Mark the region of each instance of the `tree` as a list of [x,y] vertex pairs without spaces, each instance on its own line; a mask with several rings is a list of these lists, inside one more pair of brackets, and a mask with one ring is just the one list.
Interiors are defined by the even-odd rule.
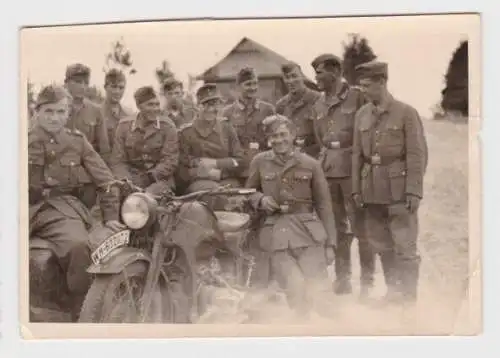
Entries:
[[130,50],[126,46],[122,37],[120,39],[112,43],[110,52],[106,56],[105,63],[105,67],[103,68],[103,72],[108,72],[112,68],[117,68],[121,70],[125,73],[132,75],[138,71],[133,67],[133,63]]
[[468,41],[461,41],[455,50],[450,61],[445,78],[445,87],[441,92],[442,95],[441,106],[445,112],[458,112],[464,116],[468,116]]
[[355,33],[348,34],[349,39],[347,43],[345,42],[342,43],[344,49],[343,58],[343,70],[345,79],[352,85],[356,85],[357,79],[355,68],[360,64],[371,61],[377,58],[369,44],[367,39]]

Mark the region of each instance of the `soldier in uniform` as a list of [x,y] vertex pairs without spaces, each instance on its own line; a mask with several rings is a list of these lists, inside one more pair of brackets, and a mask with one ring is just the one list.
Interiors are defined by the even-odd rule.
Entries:
[[363,231],[363,211],[356,208],[352,200],[352,180],[351,176],[352,162],[352,148],[355,113],[366,101],[361,92],[349,86],[345,80],[341,77],[342,69],[341,59],[332,54],[323,54],[316,57],[311,64],[316,73],[316,81],[323,91],[322,95],[313,107],[315,116],[314,123],[316,140],[321,146],[320,161],[328,181],[330,190],[337,229],[337,237],[338,243],[335,264],[336,279],[334,285],[334,291],[338,294],[348,294],[352,292],[351,280],[351,245],[354,233],[358,239],[358,243],[361,268],[361,297],[366,297],[373,284],[374,268],[374,255]]
[[388,289],[385,302],[414,303],[417,298],[417,293],[420,259],[417,248],[418,226],[418,208],[423,195],[423,178],[427,161],[427,148],[422,123],[418,113],[413,107],[394,98],[387,89],[388,67],[385,62],[371,61],[357,67],[360,84],[370,101],[357,112],[353,148],[353,198],[357,206],[365,210],[368,239],[376,252],[380,254],[384,275]]
[[126,78],[123,72],[117,69],[112,69],[106,73],[104,81],[104,88],[106,93],[104,102],[101,107],[104,120],[107,129],[109,142],[112,148],[114,142],[115,132],[120,120],[133,114],[132,110],[122,105],[121,101],[123,97],[126,86]]
[[[192,123],[185,124],[180,130],[180,178],[186,187],[187,192],[191,192],[213,188],[222,185],[239,186],[239,176],[243,168],[243,151],[235,130],[228,119],[220,117],[221,107],[221,97],[215,85],[210,83],[202,86],[197,92],[197,101],[202,108]],[[211,203],[212,207],[223,210],[215,198]]]
[[145,86],[136,90],[134,94],[135,101],[139,111],[138,113],[121,119],[116,130],[111,159],[111,168],[115,176],[119,179],[128,179],[138,186],[154,194],[159,194],[167,190],[175,190],[174,174],[177,169],[179,156],[179,147],[177,130],[172,121],[161,113],[159,97],[152,86]]
[[172,119],[177,128],[179,128],[184,124],[192,122],[196,114],[196,109],[183,99],[183,83],[173,78],[168,78],[162,85],[163,94],[165,99],[165,114]]
[[[111,149],[108,134],[100,106],[85,97],[88,88],[90,77],[90,70],[87,66],[77,63],[68,66],[66,71],[65,82],[66,87],[72,97],[70,116],[66,124],[68,128],[77,130],[84,134],[94,149],[103,159],[108,165]],[[97,190],[93,184],[89,182],[84,184],[80,192],[80,197],[90,210],[96,205],[97,194]]]
[[276,105],[276,112],[285,116],[294,122],[297,128],[297,133],[296,144],[302,148],[305,152],[317,159],[319,152],[319,146],[316,142],[314,134],[313,123],[312,119],[313,115],[312,110],[314,103],[320,98],[320,93],[307,87],[305,82],[305,78],[299,65],[293,62],[284,64],[281,68],[285,84],[290,92],[280,99]]
[[256,209],[265,212],[267,217],[259,232],[259,243],[263,254],[257,265],[269,264],[272,276],[286,292],[289,303],[300,312],[307,311],[311,303],[308,299],[315,296],[316,288],[320,288],[328,281],[327,266],[333,258],[333,250],[336,245],[336,235],[334,219],[327,181],[320,164],[317,160],[295,148],[294,143],[296,132],[295,123],[281,115],[274,115],[264,120],[265,128],[272,150],[257,154],[251,162],[246,187],[259,190],[250,199],[251,205]]
[[[263,119],[275,113],[274,106],[269,103],[262,100],[257,97],[258,87],[258,77],[256,72],[253,68],[245,67],[240,70],[237,75],[236,82],[241,96],[233,103],[225,107],[222,112],[222,116],[229,119],[236,131],[239,140],[245,153],[245,167],[247,168],[254,155],[261,151],[266,150],[267,146],[266,136],[262,128],[262,123]],[[241,171],[242,184],[243,186],[248,176],[248,170]]]
[[67,286],[73,297],[73,315],[75,320],[90,284],[90,278],[86,271],[91,262],[89,248],[89,230],[91,223],[90,214],[78,197],[77,189],[89,179],[100,189],[100,204],[106,226],[113,230],[119,230],[123,227],[118,221],[119,204],[118,197],[118,189],[112,185],[114,177],[102,159],[96,152],[83,134],[77,130],[64,128],[69,113],[70,95],[63,87],[47,86],[40,91],[36,105],[36,121],[30,131],[28,138],[29,172],[29,203],[30,237],[38,237],[51,243],[67,278]]

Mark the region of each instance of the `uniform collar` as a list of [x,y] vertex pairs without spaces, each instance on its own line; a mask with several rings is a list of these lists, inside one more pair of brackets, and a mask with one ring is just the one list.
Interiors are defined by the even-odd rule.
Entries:
[[152,120],[146,120],[144,116],[140,113],[138,113],[137,115],[136,113],[134,120],[132,121],[131,130],[132,132],[139,128],[140,129],[145,129],[148,125],[153,123],[155,128],[158,129],[160,128],[160,123],[159,115],[156,120],[150,121]]
[[236,104],[240,110],[244,110],[250,107],[250,108],[258,110],[260,107],[260,100],[257,98],[248,103],[248,104],[243,101],[242,98],[240,98],[236,100]]
[[387,95],[384,100],[380,104],[376,105],[372,103],[373,108],[373,112],[379,115],[388,111],[391,105],[394,101],[394,97],[389,93],[387,93]]
[[203,136],[207,136],[212,132],[221,133],[221,118],[217,118],[212,125],[213,126],[208,126],[204,124],[204,120],[197,116],[193,121],[192,124],[195,129]]
[[59,132],[54,134],[48,132],[41,127],[37,125],[34,125],[30,131],[30,135],[32,136],[37,140],[39,140],[45,143],[49,142],[54,143],[54,142],[59,144],[64,143],[66,138],[67,138],[67,131],[70,129],[64,128],[60,131]]

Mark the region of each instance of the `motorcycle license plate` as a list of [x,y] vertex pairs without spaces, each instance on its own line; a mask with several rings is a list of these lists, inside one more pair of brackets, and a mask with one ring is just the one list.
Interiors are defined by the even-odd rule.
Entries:
[[114,250],[120,247],[125,246],[129,243],[130,237],[130,230],[123,230],[109,237],[91,254],[91,258],[94,264],[98,264],[105,258]]

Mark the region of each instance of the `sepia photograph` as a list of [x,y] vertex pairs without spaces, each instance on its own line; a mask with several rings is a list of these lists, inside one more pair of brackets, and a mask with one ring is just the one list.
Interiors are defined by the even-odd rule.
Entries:
[[20,318],[23,338],[143,338],[261,336],[478,335],[481,331],[481,220],[479,128],[481,124],[480,97],[480,18],[478,13],[392,16],[236,19],[197,19],[28,27],[20,30],[21,185],[20,288]]

